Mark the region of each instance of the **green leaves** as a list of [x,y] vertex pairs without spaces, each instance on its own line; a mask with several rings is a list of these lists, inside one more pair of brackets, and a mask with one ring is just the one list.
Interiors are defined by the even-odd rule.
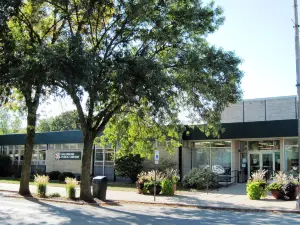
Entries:
[[181,145],[181,131],[180,126],[170,119],[168,124],[166,119],[163,124],[150,114],[150,109],[146,107],[142,107],[137,109],[129,108],[124,109],[124,113],[115,115],[110,121],[106,127],[102,136],[95,141],[99,144],[103,146],[110,144],[114,147],[118,146],[118,155],[123,156],[129,154],[139,154],[143,157],[147,157],[150,158],[154,154],[154,150],[157,149],[157,144],[162,143],[166,143],[164,147],[166,150],[172,154],[174,149]]
[[63,112],[63,113],[57,116],[52,118],[48,118],[40,120],[37,127],[37,131],[40,132],[60,131],[76,130],[80,130],[81,128],[79,124],[79,118],[77,112],[78,111],[66,111],[68,112]]

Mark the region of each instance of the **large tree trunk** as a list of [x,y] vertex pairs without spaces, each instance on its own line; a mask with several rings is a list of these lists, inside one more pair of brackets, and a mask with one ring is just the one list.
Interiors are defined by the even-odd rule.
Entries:
[[28,110],[27,121],[27,128],[26,141],[24,154],[24,158],[22,166],[21,177],[19,190],[19,194],[25,196],[31,195],[29,187],[29,182],[31,166],[31,163],[33,151],[35,133],[36,121],[36,107],[32,105],[28,106],[27,105]]
[[85,133],[84,140],[83,155],[82,160],[81,175],[80,192],[80,199],[81,199],[88,202],[92,202],[93,200],[92,194],[91,191],[91,183],[90,179],[91,169],[91,161],[92,151],[94,140],[96,136],[95,133],[87,129]]

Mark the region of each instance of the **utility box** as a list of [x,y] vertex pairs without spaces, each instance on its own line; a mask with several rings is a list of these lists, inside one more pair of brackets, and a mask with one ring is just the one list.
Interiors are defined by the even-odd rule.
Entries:
[[106,200],[107,182],[108,181],[106,176],[96,176],[98,177],[94,177],[92,181],[93,189],[93,197],[96,198],[100,199],[100,200],[104,201]]

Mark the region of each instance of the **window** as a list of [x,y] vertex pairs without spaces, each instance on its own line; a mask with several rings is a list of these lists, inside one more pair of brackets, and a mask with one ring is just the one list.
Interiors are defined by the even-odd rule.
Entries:
[[105,161],[112,161],[114,160],[113,157],[114,152],[113,149],[96,149],[95,152],[95,161],[103,161],[103,157],[104,157],[103,152],[104,150],[105,157]]
[[262,141],[249,141],[249,149],[250,151],[261,150],[279,150],[280,148],[280,141],[278,140],[264,140]]
[[285,161],[286,171],[289,172],[294,172],[298,171],[299,161],[299,156],[297,140],[296,138],[294,139],[290,139],[284,140],[284,149]]
[[69,148],[72,149],[78,149],[78,148],[77,144],[69,144]]
[[69,144],[63,144],[62,147],[63,150],[68,149],[69,149],[70,145],[69,147]]
[[55,149],[55,145],[53,144],[48,144],[48,149],[51,150]]
[[32,156],[32,160],[38,160],[38,150],[36,145],[34,145],[33,153]]
[[39,152],[39,160],[46,160],[46,150],[40,149]]
[[41,149],[47,149],[47,144],[41,144],[39,145],[38,146],[39,151]]
[[221,174],[230,174],[231,170],[231,142],[229,141],[217,141],[211,142],[208,141],[204,142],[199,142],[195,143],[195,145],[196,149],[193,150],[192,155],[193,167],[211,168],[214,172],[220,175]]
[[103,161],[103,149],[96,149],[95,156],[95,161]]
[[19,150],[20,154],[20,160],[24,160],[24,149],[21,149]]

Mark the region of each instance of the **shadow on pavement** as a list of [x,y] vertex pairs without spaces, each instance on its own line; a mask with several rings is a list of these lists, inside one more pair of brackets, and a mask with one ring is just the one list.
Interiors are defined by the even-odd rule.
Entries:
[[[31,202],[38,212],[34,221],[34,218],[30,224],[86,224],[111,224],[115,225],[124,224],[204,224],[236,224],[240,225],[251,224],[296,224],[300,222],[300,217],[296,214],[281,214],[259,213],[252,213],[211,210],[204,210],[184,208],[155,207],[138,205],[112,206],[105,207],[97,206],[83,206],[77,205],[42,202],[36,199],[29,198],[25,201]],[[4,225],[9,224],[29,224],[22,221],[16,221],[16,218],[8,212],[1,212],[0,224]]]

